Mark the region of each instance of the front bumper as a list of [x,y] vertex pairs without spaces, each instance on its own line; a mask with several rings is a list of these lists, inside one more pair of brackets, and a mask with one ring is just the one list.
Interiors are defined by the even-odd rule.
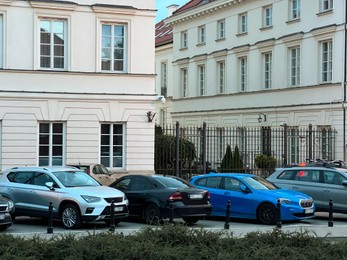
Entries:
[[[110,206],[106,206],[101,213],[97,215],[92,214],[87,214],[82,215],[82,217],[83,221],[87,222],[98,221],[106,220],[110,219],[111,215],[111,208]],[[128,208],[126,204],[121,204],[123,205],[115,205],[114,210],[114,218],[116,219],[123,218],[121,219],[128,217],[129,215]],[[87,213],[88,207],[86,210],[86,214]]]
[[12,225],[12,217],[11,217],[10,213],[7,212],[3,213],[5,212],[1,212],[0,215],[0,225],[8,225],[8,226]]

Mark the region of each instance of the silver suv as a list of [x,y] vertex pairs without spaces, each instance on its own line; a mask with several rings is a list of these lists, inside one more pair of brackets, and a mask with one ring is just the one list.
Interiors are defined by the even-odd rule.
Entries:
[[17,167],[6,170],[0,178],[0,194],[8,198],[14,202],[15,206],[14,216],[48,217],[50,203],[52,203],[53,218],[61,220],[64,227],[70,229],[79,227],[82,222],[103,221],[110,224],[110,213],[111,203],[114,202],[114,223],[116,224],[123,218],[128,217],[128,200],[123,192],[109,187],[103,186],[90,176],[84,172],[74,167],[56,167]]

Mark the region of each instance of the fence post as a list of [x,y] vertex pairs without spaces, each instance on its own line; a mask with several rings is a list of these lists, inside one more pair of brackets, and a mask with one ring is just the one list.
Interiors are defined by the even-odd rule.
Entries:
[[169,206],[170,214],[169,223],[172,224],[173,222],[174,210],[173,201],[171,198],[169,201]]
[[331,199],[329,199],[329,216],[328,227],[333,227],[333,200]]
[[277,228],[281,228],[282,227],[281,216],[281,203],[279,198],[277,201]]
[[179,129],[180,127],[179,122],[176,122],[176,176],[178,177],[180,176],[179,172],[180,173],[179,165],[180,161],[180,148],[179,150],[180,144],[180,133]]
[[52,202],[49,202],[48,215],[48,223],[47,232],[48,234],[52,234],[53,232],[53,209]]
[[110,224],[109,231],[113,232],[115,231],[114,216],[114,202],[112,199],[110,207]]
[[308,157],[310,158],[308,158],[310,162],[313,158],[312,152],[313,148],[312,150],[313,146],[312,148],[313,142],[313,132],[312,128],[313,130],[312,124],[309,124],[309,135],[308,146],[309,144],[308,150],[309,155]]
[[226,214],[226,218],[224,226],[224,229],[229,229],[230,225],[229,223],[230,221],[230,215],[231,205],[231,201],[229,200],[227,201]]
[[284,137],[283,144],[283,162],[282,167],[287,166],[288,162],[288,128],[287,124],[283,124],[283,132],[284,130],[283,139]]

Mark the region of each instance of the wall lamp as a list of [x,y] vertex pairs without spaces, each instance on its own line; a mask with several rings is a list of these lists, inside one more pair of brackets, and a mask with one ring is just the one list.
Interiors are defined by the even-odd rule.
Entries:
[[263,121],[266,122],[266,114],[262,113],[259,113],[258,118],[257,118],[259,123],[262,123]]
[[156,113],[151,112],[153,111],[149,111],[148,110],[147,115],[148,122],[152,122],[156,114]]
[[164,96],[160,95],[157,95],[156,98],[156,100],[160,100],[161,104],[165,104],[166,100]]

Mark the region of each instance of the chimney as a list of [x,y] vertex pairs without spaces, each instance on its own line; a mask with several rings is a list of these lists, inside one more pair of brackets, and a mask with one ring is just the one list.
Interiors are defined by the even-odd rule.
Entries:
[[167,7],[168,11],[168,17],[172,15],[174,11],[176,11],[179,7],[180,6],[176,4],[172,4]]

